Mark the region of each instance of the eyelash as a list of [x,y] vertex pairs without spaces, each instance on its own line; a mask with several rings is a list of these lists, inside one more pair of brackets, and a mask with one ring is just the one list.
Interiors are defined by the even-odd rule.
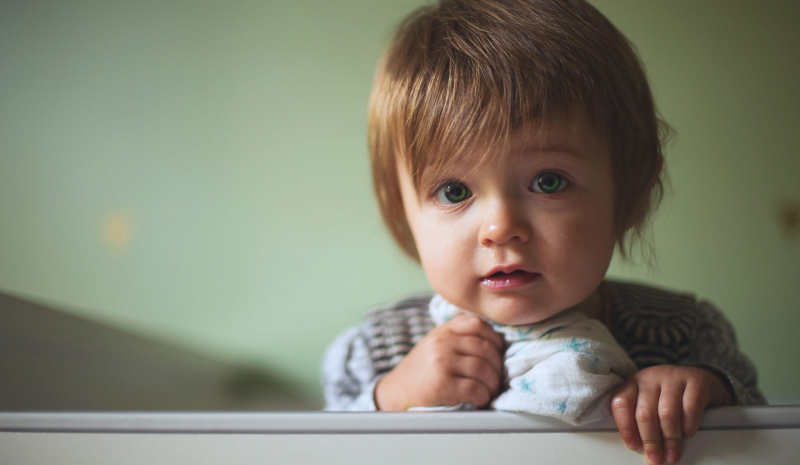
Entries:
[[[451,179],[441,183],[431,192],[430,197],[443,206],[451,208],[456,207],[462,204],[467,200],[473,196],[472,192],[466,184],[459,180]],[[528,191],[544,195],[550,197],[555,196],[571,186],[572,182],[563,174],[553,171],[542,171],[535,176],[529,185]],[[445,189],[449,186],[458,184],[464,187],[467,191],[466,196],[461,200],[454,202],[445,201],[440,197],[446,195]],[[547,192],[536,190],[534,186],[544,177],[549,175],[558,177],[559,183],[556,190],[552,192]]]
[[[433,198],[440,204],[447,207],[453,207],[457,206],[461,204],[466,200],[472,197],[472,193],[468,186],[462,182],[457,180],[449,180],[439,184],[437,188],[435,188],[431,194],[432,199]],[[464,198],[462,200],[455,202],[446,202],[440,198],[440,194],[446,195],[445,189],[452,185],[459,185],[464,187],[467,191]]]
[[[571,185],[571,182],[563,175],[557,172],[551,171],[545,171],[538,174],[531,183],[529,190],[538,193],[544,194],[548,196],[558,194]],[[533,186],[537,185],[537,184],[544,176],[554,176],[558,177],[559,181],[557,185],[557,190],[550,192],[546,192],[535,190]]]

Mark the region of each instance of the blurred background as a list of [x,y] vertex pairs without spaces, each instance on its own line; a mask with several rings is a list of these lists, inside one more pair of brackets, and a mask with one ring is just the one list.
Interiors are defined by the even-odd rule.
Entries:
[[[58,381],[50,375],[60,370],[73,388],[100,399],[103,389],[168,390],[156,380],[169,378],[174,399],[186,398],[186,383],[234,393],[249,389],[268,393],[251,403],[175,402],[175,408],[318,408],[321,404],[318,368],[323,349],[344,328],[361,323],[366,309],[428,287],[420,268],[402,256],[383,228],[371,191],[366,143],[366,109],[374,68],[397,23],[423,1],[412,0],[189,1],[5,0],[0,3],[0,293],[10,295],[0,316],[0,350],[4,355],[5,408],[60,408],[66,404],[42,403],[30,392]],[[743,351],[759,366],[761,386],[772,402],[800,402],[800,195],[800,28],[800,2],[597,0],[593,2],[637,46],[648,71],[661,113],[678,133],[666,156],[671,187],[652,228],[659,267],[613,262],[609,275],[694,292],[715,302],[735,325]],[[73,403],[72,408],[170,408],[166,396],[158,403],[126,404],[114,400]],[[107,356],[121,340],[128,345],[129,365]],[[294,400],[280,404],[265,399],[276,389]],[[117,370],[116,381],[108,382],[105,370]],[[162,365],[152,371],[153,353]]]

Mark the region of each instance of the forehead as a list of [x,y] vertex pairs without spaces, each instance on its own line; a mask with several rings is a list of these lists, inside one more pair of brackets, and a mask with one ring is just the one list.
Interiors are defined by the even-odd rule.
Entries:
[[505,153],[501,157],[522,156],[540,152],[554,152],[589,160],[593,160],[599,157],[607,160],[608,145],[596,127],[583,118],[574,117],[572,118],[564,118],[547,123],[516,130],[510,135]]
[[574,158],[589,162],[610,163],[608,143],[596,126],[583,117],[564,117],[515,129],[506,135],[488,134],[473,137],[459,149],[433,148],[427,150],[424,157],[409,163],[410,171],[417,186],[439,183],[452,171],[477,170],[489,163],[501,163],[521,157],[533,157],[544,153]]

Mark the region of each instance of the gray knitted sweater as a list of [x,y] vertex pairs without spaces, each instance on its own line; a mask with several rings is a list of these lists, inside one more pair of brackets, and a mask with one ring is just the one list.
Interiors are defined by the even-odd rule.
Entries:
[[[669,364],[700,367],[716,373],[729,383],[736,405],[764,404],[765,400],[757,385],[756,369],[747,357],[739,351],[732,326],[712,304],[689,295],[675,293],[635,284],[605,281],[602,288],[611,332],[640,370],[653,365]],[[433,294],[424,294],[403,299],[370,311],[366,323],[342,333],[327,349],[322,363],[322,377],[327,410],[375,410],[374,391],[376,382],[398,364],[417,342],[434,327],[427,309]]]

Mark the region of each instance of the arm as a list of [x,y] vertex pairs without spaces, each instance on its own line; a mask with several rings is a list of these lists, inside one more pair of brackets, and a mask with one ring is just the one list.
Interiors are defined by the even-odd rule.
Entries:
[[710,302],[700,301],[698,305],[698,320],[694,331],[690,356],[682,365],[698,367],[711,372],[718,376],[730,391],[734,405],[762,405],[766,403],[764,396],[757,387],[757,374],[754,366],[750,360],[743,354],[739,350],[734,330],[728,320]]
[[369,352],[368,326],[364,326],[357,328],[351,328],[339,335],[327,348],[322,363],[322,380],[325,399],[325,410],[338,411],[372,411],[376,410],[374,399],[374,389],[379,378],[375,377],[375,372]]

